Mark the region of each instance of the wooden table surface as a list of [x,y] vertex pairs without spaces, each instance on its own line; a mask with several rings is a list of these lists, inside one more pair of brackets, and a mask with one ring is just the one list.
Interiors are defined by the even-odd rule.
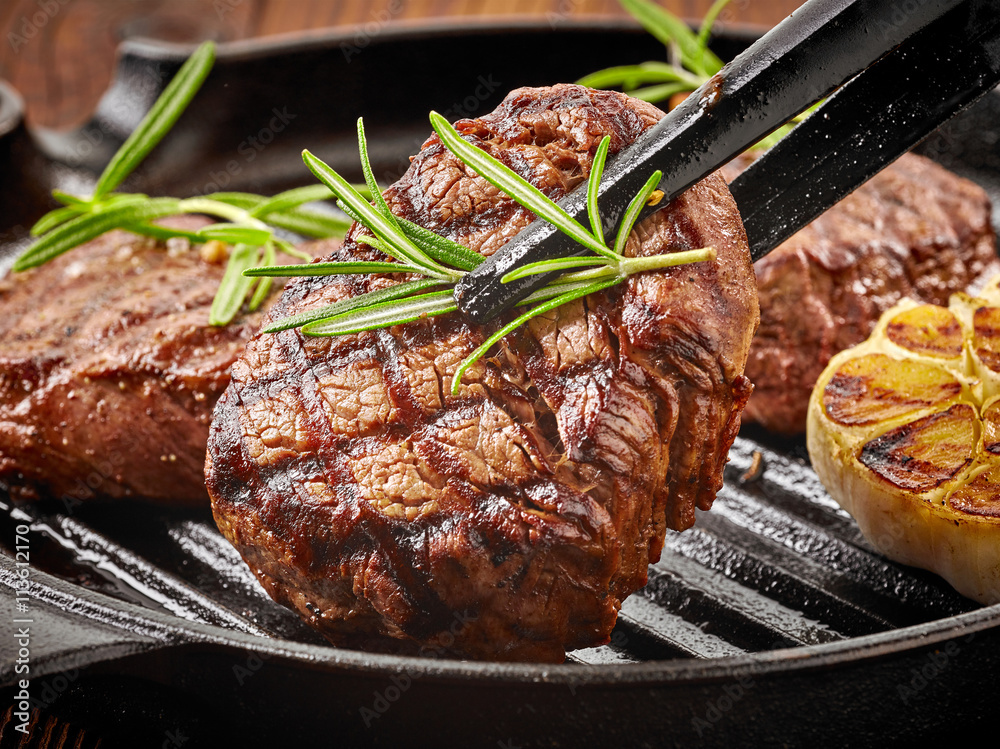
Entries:
[[[13,84],[25,98],[29,123],[62,129],[85,122],[109,83],[114,65],[115,48],[122,39],[137,36],[180,42],[195,42],[208,38],[225,41],[343,26],[377,23],[381,25],[447,17],[532,16],[551,20],[555,13],[559,18],[628,17],[616,0],[377,0],[373,3],[353,0],[0,0],[0,30],[5,38],[0,48],[0,76]],[[802,0],[733,0],[720,16],[720,24],[737,23],[771,26],[797,7]],[[671,11],[688,19],[701,19],[712,0],[657,0]]]

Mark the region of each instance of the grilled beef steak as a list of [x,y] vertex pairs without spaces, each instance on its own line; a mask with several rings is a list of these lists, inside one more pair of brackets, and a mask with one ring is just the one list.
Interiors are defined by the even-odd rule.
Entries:
[[[225,266],[203,261],[197,250],[169,251],[150,240],[116,230],[41,267],[0,280],[0,410],[0,481],[20,496],[53,495],[71,504],[89,499],[133,496],[177,504],[205,504],[204,454],[212,408],[229,380],[229,369],[259,322],[260,314],[251,314],[223,328],[208,325],[209,310]],[[191,229],[210,222],[199,217],[178,217],[174,222]]]
[[[907,154],[756,263],[762,320],[751,350],[746,374],[756,385],[743,419],[777,432],[792,434],[805,431],[807,408],[813,385],[833,355],[866,339],[882,313],[905,297],[946,306],[949,295],[992,273],[996,260],[988,197],[981,188],[921,156]],[[725,174],[730,180],[738,171],[727,167]]]
[[[634,276],[621,286],[560,308],[507,336],[489,357],[466,373],[457,397],[448,394],[456,365],[497,328],[472,325],[456,314],[353,336],[309,339],[296,330],[255,336],[233,368],[233,381],[217,405],[209,441],[207,481],[217,523],[269,592],[336,643],[350,644],[372,636],[388,636],[473,658],[562,660],[565,650],[607,642],[622,600],[645,583],[648,563],[659,557],[666,528],[683,529],[693,524],[695,507],[710,508],[751,387],[742,372],[759,311],[745,236],[734,202],[720,176],[702,181],[638,227],[627,245],[626,255],[715,246],[719,260]],[[556,200],[586,178],[599,140],[609,133],[613,154],[663,116],[658,109],[620,94],[561,84],[551,88],[514,90],[493,114],[456,124],[463,137],[500,159]],[[487,255],[493,253],[533,217],[457,161],[433,136],[425,144],[404,176],[384,193],[392,211]],[[404,276],[299,278],[289,284],[269,315],[276,319],[400,281]],[[334,258],[373,257],[354,228]]]

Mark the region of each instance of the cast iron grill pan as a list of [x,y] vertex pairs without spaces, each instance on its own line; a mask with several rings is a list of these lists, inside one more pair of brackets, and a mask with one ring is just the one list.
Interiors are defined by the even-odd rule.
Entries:
[[[911,743],[918,737],[955,737],[978,727],[992,708],[990,689],[1000,658],[1000,606],[979,607],[932,574],[886,561],[864,541],[852,519],[830,499],[811,470],[801,441],[782,441],[746,429],[734,446],[716,506],[685,533],[669,532],[661,560],[650,567],[648,585],[625,602],[609,645],[573,652],[564,666],[480,663],[333,648],[286,609],[271,601],[231,546],[217,532],[208,510],[183,511],[137,505],[79,506],[54,499],[18,507],[0,493],[0,609],[6,622],[14,618],[12,542],[18,523],[31,527],[33,666],[41,719],[61,719],[107,747],[146,739],[158,747],[172,724],[186,736],[185,745],[265,745],[336,740],[344,745],[526,746],[742,744],[779,741],[827,746]],[[570,80],[601,65],[662,57],[662,49],[631,29],[568,24],[546,27],[413,30],[382,35],[359,58],[345,61],[339,36],[292,44],[237,46],[223,54],[207,85],[226,105],[206,121],[185,117],[172,135],[211,167],[248,133],[262,94],[245,82],[265,65],[273,76],[262,88],[272,96],[280,89],[289,112],[309,111],[309,87],[361,73],[385,82],[384,94],[400,103],[392,112],[360,110],[371,122],[395,116],[396,140],[376,156],[376,173],[388,180],[429,131],[424,119],[429,108],[448,109],[413,83],[421,70],[392,63],[405,51],[432,68],[462,47],[497,66],[488,79],[503,83],[476,103],[486,112],[512,87]],[[926,142],[924,152],[986,186],[996,202],[1000,165],[995,145],[1000,99],[995,92]],[[350,164],[344,148],[358,110],[341,115],[312,113],[283,148],[309,147]],[[175,66],[182,52],[128,45],[103,109],[152,66],[158,71]],[[129,189],[182,194],[193,185],[191,174],[157,152]],[[295,180],[281,171],[269,176],[248,164],[226,189],[279,190]],[[445,85],[459,91],[482,87],[478,71],[465,71]],[[537,48],[544,38],[544,63],[500,54],[503,49]],[[76,135],[42,134],[45,149],[63,153]],[[0,707],[0,745],[11,736],[7,699]],[[595,56],[582,61],[565,53],[584,44]],[[3,658],[0,683],[11,684],[10,663]],[[317,79],[298,78],[301,70],[317,71]],[[70,176],[87,175],[87,163]],[[178,147],[168,139],[162,154]],[[731,53],[741,39],[728,38]]]

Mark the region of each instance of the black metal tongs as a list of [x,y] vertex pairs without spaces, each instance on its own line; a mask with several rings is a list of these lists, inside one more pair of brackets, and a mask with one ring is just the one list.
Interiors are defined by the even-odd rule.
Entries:
[[[659,207],[836,89],[836,94],[729,185],[743,218],[754,261],[885,167],[947,120],[1000,82],[1000,0],[810,0],[724,68],[607,165],[597,201],[602,215],[619,216],[653,171],[663,170]],[[586,252],[547,222],[536,220],[454,288],[459,308],[475,322],[487,321],[551,280],[555,274],[526,277],[503,285],[501,276],[526,263]],[[559,204],[580,221],[586,216],[586,183]],[[659,209],[646,206],[639,220]]]

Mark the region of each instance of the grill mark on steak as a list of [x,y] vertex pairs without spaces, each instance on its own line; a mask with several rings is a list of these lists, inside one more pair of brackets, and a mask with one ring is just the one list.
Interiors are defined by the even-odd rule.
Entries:
[[[719,261],[647,274],[534,319],[468,370],[455,397],[449,387],[458,364],[504,321],[481,328],[455,314],[334,339],[308,339],[295,329],[257,337],[249,344],[216,411],[205,470],[216,520],[269,592],[336,643],[351,644],[388,636],[474,658],[560,660],[567,649],[607,642],[622,599],[645,582],[648,561],[658,558],[666,526],[682,529],[693,523],[695,506],[711,505],[749,386],[741,372],[758,313],[745,237],[732,199],[719,177],[701,182],[638,228],[625,247],[628,256],[711,245],[719,251]],[[601,136],[612,134],[611,153],[623,148],[663,115],[655,108],[619,94],[560,86],[513,91],[494,113],[455,125],[464,138],[510,165],[556,200],[585,179]],[[392,211],[485,254],[494,252],[533,218],[455,159],[432,135],[401,180],[384,192]],[[273,320],[409,278],[394,276],[302,278],[291,282],[270,313]],[[341,248],[315,249],[334,258],[377,257],[353,227]]]

